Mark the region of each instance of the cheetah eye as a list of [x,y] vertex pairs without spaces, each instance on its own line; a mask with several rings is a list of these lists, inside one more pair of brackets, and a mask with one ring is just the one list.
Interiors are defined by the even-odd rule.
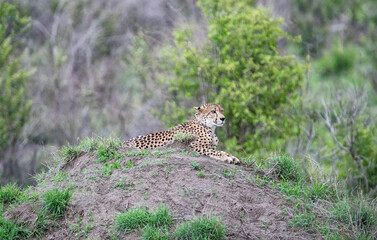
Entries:
[[212,113],[216,113],[216,110],[212,110]]

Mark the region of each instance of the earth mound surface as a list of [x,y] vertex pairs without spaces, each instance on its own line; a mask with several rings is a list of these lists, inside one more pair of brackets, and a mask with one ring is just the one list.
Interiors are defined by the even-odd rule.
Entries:
[[[57,219],[55,223],[51,223],[41,238],[44,239],[142,239],[140,232],[125,233],[116,229],[115,217],[121,212],[125,212],[138,206],[150,209],[156,209],[162,204],[166,205],[174,215],[174,221],[169,230],[169,235],[171,239],[176,228],[182,221],[188,221],[200,216],[217,216],[226,227],[226,239],[315,239],[315,235],[302,231],[293,230],[288,224],[293,211],[292,204],[283,198],[279,193],[272,189],[258,185],[258,175],[248,166],[228,164],[188,151],[178,144],[170,147],[153,151],[144,151],[138,152],[128,148],[117,149],[122,158],[100,162],[97,155],[93,153],[84,153],[51,170],[33,190],[34,194],[43,194],[46,190],[56,188],[63,189],[72,188],[74,192],[69,207],[63,216]],[[26,222],[31,225],[35,224],[38,217],[36,207],[27,202],[12,209],[12,215],[17,217],[19,222]]]

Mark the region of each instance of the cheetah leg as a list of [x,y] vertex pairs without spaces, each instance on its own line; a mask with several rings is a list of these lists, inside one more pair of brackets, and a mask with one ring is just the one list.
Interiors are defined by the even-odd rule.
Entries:
[[203,155],[206,155],[216,159],[224,162],[229,163],[239,164],[240,162],[241,161],[237,158],[225,152],[221,151],[216,151],[215,148],[217,147],[213,146],[204,146],[201,144],[196,143],[198,142],[192,142],[190,145],[193,150]]
[[224,162],[229,163],[239,164],[240,162],[240,160],[234,156],[231,155],[227,153],[222,151],[218,151],[210,149],[209,150],[206,154],[205,152],[204,154],[216,159]]

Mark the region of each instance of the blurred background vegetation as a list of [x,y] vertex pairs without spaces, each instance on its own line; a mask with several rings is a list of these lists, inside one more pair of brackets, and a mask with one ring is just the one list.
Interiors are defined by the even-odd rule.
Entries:
[[377,6],[373,0],[340,0],[322,1],[284,0],[218,0],[152,0],[79,0],[75,1],[61,0],[0,0],[0,158],[1,183],[13,181],[27,185],[32,183],[30,176],[41,170],[56,149],[67,142],[73,144],[85,136],[118,136],[125,140],[134,136],[164,129],[183,122],[194,112],[192,107],[207,102],[219,103],[224,107],[227,123],[218,133],[222,148],[240,157],[258,156],[273,151],[287,153],[303,163],[309,158],[323,166],[327,172],[347,181],[350,192],[362,191],[375,198],[377,191],[377,137],[376,133],[377,87],[377,27]]

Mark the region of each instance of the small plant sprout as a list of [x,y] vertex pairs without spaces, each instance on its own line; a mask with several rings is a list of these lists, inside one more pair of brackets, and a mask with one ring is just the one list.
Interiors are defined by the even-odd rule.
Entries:
[[191,169],[196,170],[201,170],[201,168],[200,164],[196,161],[192,160],[191,163]]
[[231,179],[235,176],[236,172],[236,168],[232,168],[234,169],[223,169],[222,173],[224,177]]

